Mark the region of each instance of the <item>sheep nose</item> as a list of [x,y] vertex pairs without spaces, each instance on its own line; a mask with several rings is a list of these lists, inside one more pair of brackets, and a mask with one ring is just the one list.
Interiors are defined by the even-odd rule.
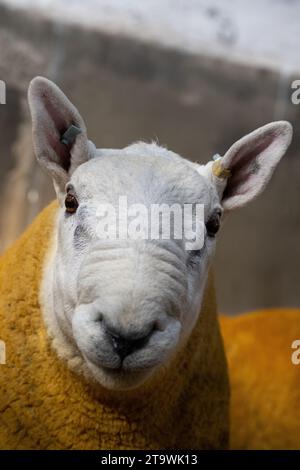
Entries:
[[122,360],[127,356],[132,353],[144,347],[147,343],[151,335],[153,330],[152,330],[146,335],[141,336],[137,337],[136,335],[120,335],[119,333],[113,332],[107,329],[106,332],[116,353],[118,354],[121,360]]

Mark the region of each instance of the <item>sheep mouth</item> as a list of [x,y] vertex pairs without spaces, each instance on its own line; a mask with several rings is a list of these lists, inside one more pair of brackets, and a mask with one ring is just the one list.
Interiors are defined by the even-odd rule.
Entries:
[[152,370],[159,365],[160,361],[156,360],[157,361],[152,361],[148,364],[140,364],[136,360],[134,364],[130,361],[129,365],[126,361],[127,357],[125,360],[110,364],[104,363],[100,360],[95,360],[95,358],[89,357],[85,354],[85,359],[95,367],[102,370],[106,374],[113,376],[126,376],[141,375],[147,373]]
[[153,374],[155,369],[153,367],[145,368],[127,368],[122,365],[112,368],[113,367],[101,366],[100,364],[96,365],[90,361],[89,366],[90,370],[93,376],[93,380],[95,380],[108,389],[115,390],[127,390],[135,388],[141,386]]
[[161,360],[151,361],[151,363],[145,363],[135,360],[126,364],[126,359],[123,363],[121,361],[110,364],[103,361],[90,358],[86,355],[84,355],[85,362],[89,370],[89,374],[93,381],[96,381],[108,389],[121,390],[125,390],[135,388],[141,385],[152,376],[162,363]]
[[101,367],[104,371],[108,373],[123,374],[123,375],[136,374],[146,372],[154,368],[152,367],[154,366],[127,366],[122,363],[120,365],[115,367],[101,366]]

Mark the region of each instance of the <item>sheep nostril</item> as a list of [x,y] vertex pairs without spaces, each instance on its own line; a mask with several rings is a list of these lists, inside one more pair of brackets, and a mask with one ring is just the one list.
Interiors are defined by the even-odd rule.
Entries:
[[136,337],[136,335],[126,336],[118,334],[114,332],[107,331],[107,335],[109,336],[113,348],[122,360],[127,356],[132,353],[138,350],[143,348],[148,342],[153,331],[151,328],[151,331],[146,335],[142,337]]
[[102,322],[103,320],[103,315],[100,311],[97,318],[98,323],[99,322]]
[[165,326],[162,321],[156,320],[158,321],[154,321],[152,329],[152,332],[157,331],[164,331],[165,327]]

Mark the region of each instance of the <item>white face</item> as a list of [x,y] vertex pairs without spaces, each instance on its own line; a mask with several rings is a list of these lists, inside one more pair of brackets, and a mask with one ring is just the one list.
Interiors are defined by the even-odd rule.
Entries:
[[[185,160],[155,145],[139,143],[120,151],[101,151],[93,158],[76,169],[66,186],[66,198],[78,206],[76,212],[70,214],[64,206],[60,209],[58,223],[57,251],[53,262],[55,311],[59,326],[65,337],[75,344],[95,378],[106,387],[125,388],[138,385],[169,359],[190,334],[199,314],[208,265],[213,251],[216,233],[222,211],[217,193],[212,184]],[[97,209],[101,203],[110,203],[116,208],[119,196],[127,197],[128,204],[139,203],[150,209],[151,204],[203,204],[205,208],[205,219],[211,232],[204,231],[205,243],[201,250],[186,250],[185,239],[174,239],[174,233],[167,239],[153,240],[150,236],[147,240],[126,239],[105,240],[97,235]]]
[[[52,176],[60,205],[55,236],[55,246],[47,263],[42,286],[43,311],[48,330],[60,355],[79,372],[110,389],[126,389],[139,386],[161,367],[166,366],[173,355],[178,354],[192,331],[199,315],[208,269],[223,211],[241,206],[261,192],[290,142],[292,133],[290,124],[282,121],[269,124],[255,131],[236,142],[217,163],[210,162],[205,166],[192,163],[169,151],[154,144],[137,143],[122,150],[99,150],[88,140],[85,125],[77,110],[54,84],[38,76],[30,85],[29,100],[33,123],[33,139],[36,155],[41,164]],[[195,232],[201,231],[205,241],[198,250],[187,248],[187,239],[174,236],[174,230],[165,239],[156,239],[150,234],[147,239],[121,238],[118,224],[114,239],[107,240],[99,235],[98,227],[99,219],[97,210],[101,204],[108,204],[118,209],[119,197],[126,197],[128,205],[141,204],[149,211],[154,204],[182,207],[186,204],[204,205],[204,223],[196,226]],[[116,220],[110,216],[107,220],[107,229],[111,229]],[[75,127],[80,129],[79,134],[70,133]]]

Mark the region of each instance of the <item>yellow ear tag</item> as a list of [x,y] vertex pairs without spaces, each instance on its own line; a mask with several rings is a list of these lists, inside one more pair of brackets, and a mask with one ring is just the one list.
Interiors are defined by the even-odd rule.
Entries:
[[212,166],[212,171],[213,175],[217,177],[222,179],[226,179],[230,177],[231,175],[231,171],[227,169],[224,168],[221,162],[222,160],[221,156],[214,161],[214,162]]

